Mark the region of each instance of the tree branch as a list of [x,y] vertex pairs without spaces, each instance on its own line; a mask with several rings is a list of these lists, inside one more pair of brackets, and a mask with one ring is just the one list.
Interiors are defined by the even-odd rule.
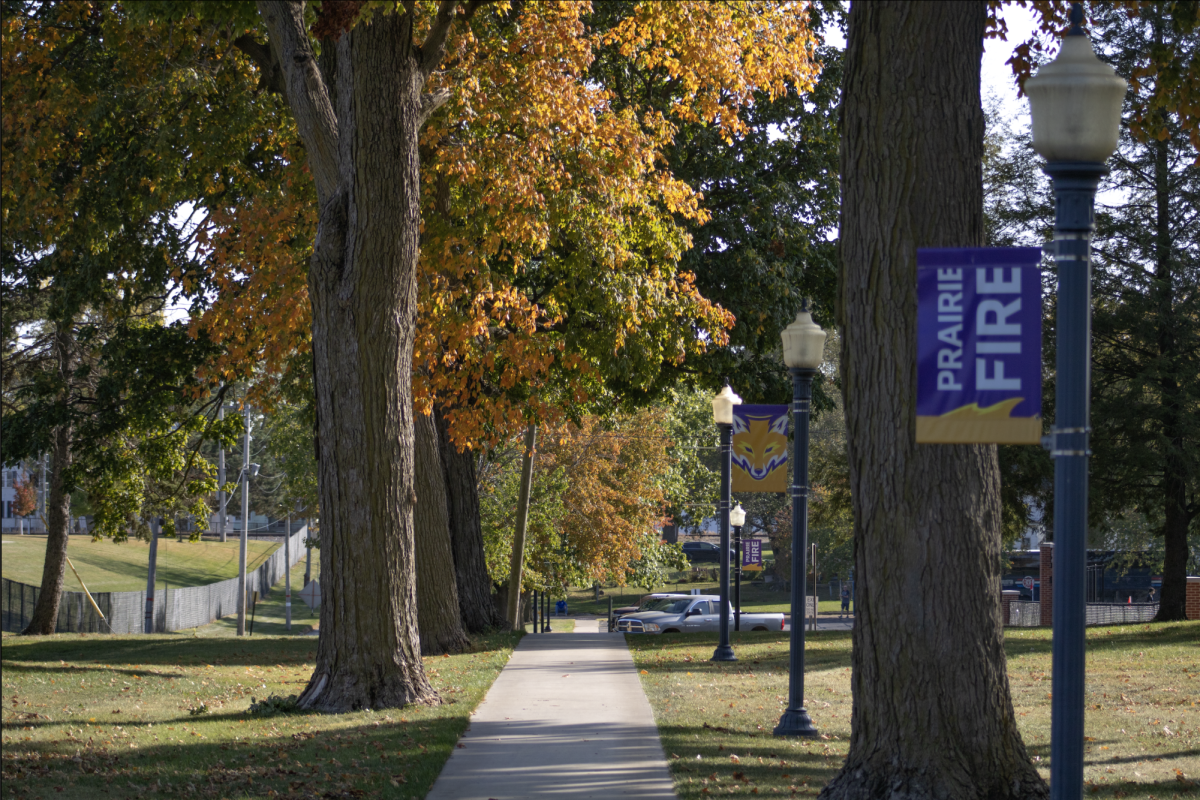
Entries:
[[438,12],[430,30],[421,48],[422,60],[420,68],[422,77],[427,79],[444,57],[446,40],[455,20],[455,12],[458,4],[458,0],[442,0],[439,6]]
[[494,0],[470,0],[462,5],[456,0],[442,0],[436,17],[430,31],[420,49],[422,54],[421,73],[426,80],[443,60],[445,53],[445,42],[456,19],[461,22],[466,22],[473,18],[479,8]]
[[451,93],[450,89],[443,88],[428,94],[424,94],[421,99],[420,119],[418,127],[423,126],[425,122],[433,113],[450,99]]
[[259,91],[267,91],[286,96],[283,73],[278,60],[274,58],[269,44],[258,42],[251,34],[244,34],[233,41],[234,46],[243,52],[253,61],[260,71],[260,78],[258,86]]
[[320,200],[324,202],[336,193],[338,182],[338,123],[327,86],[322,79],[304,24],[304,3],[296,0],[258,0],[257,7],[268,29],[284,75],[287,97],[308,151],[309,165],[316,183]]

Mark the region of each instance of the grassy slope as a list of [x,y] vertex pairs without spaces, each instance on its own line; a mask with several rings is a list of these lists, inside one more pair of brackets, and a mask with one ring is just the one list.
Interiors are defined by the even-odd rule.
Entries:
[[[118,544],[108,540],[93,542],[88,536],[70,536],[67,553],[89,590],[94,592],[133,591],[146,589],[149,543],[133,540]],[[235,537],[224,543],[213,541],[191,542],[160,538],[157,552],[156,585],[174,587],[202,585],[236,577],[238,569],[238,542]],[[35,586],[40,585],[47,537],[43,536],[9,536],[4,539],[2,575],[6,578]],[[247,568],[252,570],[261,564],[279,545],[273,541],[248,541]],[[68,591],[79,591],[78,580],[68,567],[64,587]]]
[[[270,594],[260,599],[252,609],[253,613],[248,619],[247,631],[254,637],[261,636],[284,635],[288,633],[286,626],[284,582],[282,578],[272,589]],[[317,630],[319,626],[319,609],[310,609],[299,596],[304,584],[305,561],[303,557],[291,569],[292,611],[292,635],[306,634]],[[192,632],[201,637],[236,637],[236,613],[217,620]],[[313,549],[312,554],[311,578],[319,581],[320,570],[319,550]]]
[[[697,634],[668,637],[627,637],[655,715],[681,800],[720,793],[816,795],[841,765],[847,751],[850,728],[850,633],[824,632],[808,635],[806,689],[807,707],[822,736],[816,740],[781,740],[770,735],[787,699],[787,634],[734,635],[737,664],[719,665],[709,662],[716,639],[711,635]],[[1086,778],[1089,798],[1200,798],[1200,623],[1174,623],[1088,629]],[[1049,755],[1050,630],[1016,629],[1005,632],[1009,677],[1017,717],[1025,742],[1044,777],[1048,777]]]

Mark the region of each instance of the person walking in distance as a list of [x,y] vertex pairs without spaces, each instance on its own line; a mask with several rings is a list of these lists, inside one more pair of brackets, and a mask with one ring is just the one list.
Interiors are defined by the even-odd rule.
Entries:
[[841,591],[841,616],[845,616],[849,613],[850,597],[850,591],[847,585],[843,584]]

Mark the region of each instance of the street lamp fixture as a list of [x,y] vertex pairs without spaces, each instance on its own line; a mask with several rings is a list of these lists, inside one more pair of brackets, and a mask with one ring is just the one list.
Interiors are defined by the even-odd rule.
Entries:
[[718,425],[732,425],[733,419],[733,407],[742,403],[741,397],[734,393],[730,386],[726,385],[712,400],[714,420]]
[[1058,274],[1056,380],[1056,419],[1045,441],[1055,462],[1054,515],[1055,545],[1052,662],[1051,799],[1080,798],[1083,786],[1086,595],[1085,591],[1090,400],[1090,241],[1094,223],[1094,196],[1100,180],[1109,171],[1103,162],[1115,151],[1127,83],[1097,57],[1082,26],[1084,16],[1080,4],[1072,3],[1070,25],[1058,57],[1026,82],[1033,122],[1033,148],[1047,160],[1044,170],[1053,180],[1056,212],[1053,249]]
[[745,520],[746,512],[739,502],[730,512],[730,520],[733,530],[734,579],[733,601],[734,609],[734,631],[740,631],[740,613],[741,609],[740,594],[743,560],[742,530]]
[[1082,28],[1083,10],[1074,3],[1071,12],[1071,27],[1062,42],[1061,50],[1055,60],[1042,67],[1037,74],[1026,81],[1024,91],[1029,96],[1033,126],[1033,148],[1049,162],[1104,162],[1116,150],[1122,106],[1128,85],[1110,66],[1099,60],[1088,37]]
[[720,586],[719,643],[711,660],[720,662],[737,660],[729,641],[729,623],[730,605],[729,601],[731,472],[733,407],[742,403],[741,399],[727,384],[712,400],[714,420],[717,424],[720,434],[721,486],[718,513],[720,529]]
[[804,705],[806,586],[808,470],[809,425],[813,378],[822,362],[826,334],[812,319],[807,298],[796,318],[782,333],[783,359],[793,379],[793,418],[795,426],[792,495],[791,615],[788,705],[773,735],[814,737],[818,735]]

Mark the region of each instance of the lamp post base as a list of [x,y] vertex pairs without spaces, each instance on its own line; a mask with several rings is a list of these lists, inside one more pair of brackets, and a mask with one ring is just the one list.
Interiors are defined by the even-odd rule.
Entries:
[[733,662],[738,660],[735,655],[731,645],[727,644],[723,644],[718,646],[714,652],[711,661],[722,662]]
[[799,709],[789,709],[783,714],[779,723],[772,733],[776,736],[817,737],[818,733],[805,708]]

